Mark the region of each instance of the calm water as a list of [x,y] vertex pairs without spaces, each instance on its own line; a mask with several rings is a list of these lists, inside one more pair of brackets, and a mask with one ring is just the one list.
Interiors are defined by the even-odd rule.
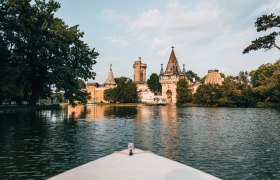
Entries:
[[280,111],[273,109],[215,108],[178,108],[174,106],[164,106],[160,107],[154,106],[128,107],[90,106],[84,107],[80,106],[75,108],[68,107],[61,111],[39,111],[31,113],[5,114],[0,114],[0,179],[42,179],[47,178],[103,156],[127,148],[127,142],[134,142],[136,147],[144,150],[148,150],[163,156],[186,164],[224,179],[280,179]]

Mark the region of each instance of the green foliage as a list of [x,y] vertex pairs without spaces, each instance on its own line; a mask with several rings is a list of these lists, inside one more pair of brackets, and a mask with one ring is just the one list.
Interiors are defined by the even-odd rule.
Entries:
[[115,99],[114,97],[116,96],[112,93],[117,92],[113,89],[115,88],[111,89],[106,89],[104,92],[104,100],[105,100],[111,103],[111,102],[115,102],[116,97]]
[[249,85],[248,74],[247,72],[240,72],[238,77],[226,77],[224,81],[222,86],[220,86],[220,90],[221,96],[218,101],[219,106],[240,107],[247,107],[254,106],[256,103],[256,99],[253,95],[252,89]]
[[125,77],[122,77],[118,79],[118,83],[116,88],[110,89],[105,90],[104,95],[104,99],[107,101],[112,102],[129,103],[133,103],[138,102],[138,97],[136,84],[130,79]]
[[0,34],[1,70],[5,69],[7,78],[0,79],[1,88],[3,83],[8,90],[0,89],[1,97],[14,98],[5,92],[12,90],[16,85],[17,89],[14,93],[20,95],[21,98],[28,98],[31,104],[35,104],[39,97],[44,98],[50,96],[51,92],[51,87],[54,87],[65,92],[64,95],[72,104],[76,99],[85,103],[87,94],[81,87],[79,80],[86,80],[93,77],[92,67],[96,62],[95,60],[98,55],[98,53],[88,47],[82,40],[84,33],[79,31],[78,26],[69,27],[60,19],[54,16],[54,13],[60,8],[60,4],[52,0],[48,1],[15,0],[2,0],[0,8]]
[[[262,49],[269,50],[274,47],[280,50],[280,47],[276,45],[276,38],[280,33],[280,31],[276,31],[272,32],[268,35],[261,37],[253,41],[252,40],[252,44],[245,48],[243,52],[244,54],[247,53],[248,53],[253,50],[255,51],[256,50]],[[263,31],[267,31],[268,29],[275,28],[280,28],[280,16],[276,16],[273,14],[269,14],[271,15],[263,15],[257,19],[257,20],[255,23],[255,27],[257,28],[257,32]]]
[[193,72],[194,71],[188,70],[186,73],[187,78],[192,81],[193,81],[193,77],[196,81],[200,81],[201,78],[197,76],[198,75]]
[[252,89],[249,84],[249,76],[248,72],[241,71],[238,76],[235,77],[231,76],[225,77],[224,81],[222,85],[215,85],[209,84],[205,85],[205,84],[198,87],[197,92],[194,96],[195,98],[195,102],[202,105],[212,106],[216,106],[239,107],[248,107],[255,106],[257,98],[255,97]]
[[58,92],[56,92],[52,94],[51,97],[52,100],[56,100],[57,103],[61,103],[65,100],[63,100],[63,96],[62,93]]
[[208,85],[204,84],[200,86],[197,89],[196,93],[194,95],[194,102],[201,105],[212,106],[217,106],[218,104],[218,100],[221,96],[219,89],[219,85],[207,84]]
[[280,83],[279,79],[280,67],[280,59],[273,64],[269,64],[271,63],[261,65],[258,69],[250,72],[251,80],[252,87],[254,92],[259,99],[260,101],[267,100],[278,103],[280,102],[280,95],[279,97],[280,91]]
[[189,86],[187,81],[184,79],[180,79],[177,84],[176,93],[177,91],[177,100],[176,104],[179,106],[188,103],[186,102],[191,102],[192,100],[192,92]]
[[255,106],[257,98],[255,97],[252,89],[249,84],[249,76],[248,72],[244,71],[246,72],[241,71],[238,76],[235,77],[231,76],[225,77],[224,81],[222,85],[214,85],[210,84],[204,85],[206,84],[199,86],[195,95],[194,94],[195,100],[195,102],[202,105],[212,106],[216,106],[239,107],[248,107]]
[[150,90],[156,94],[161,94],[162,88],[162,87],[159,81],[159,76],[155,73],[153,73],[147,81],[148,86]]

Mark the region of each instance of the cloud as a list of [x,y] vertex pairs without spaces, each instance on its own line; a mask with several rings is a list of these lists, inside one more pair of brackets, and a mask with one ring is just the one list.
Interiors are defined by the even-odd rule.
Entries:
[[[206,67],[202,68],[218,67],[231,73],[235,70],[239,72],[240,68],[238,64],[246,66],[245,58],[242,54],[242,50],[253,40],[262,34],[256,32],[254,25],[256,18],[263,14],[280,11],[280,2],[277,0],[246,0],[224,1],[213,0],[187,1],[173,0],[168,2],[163,6],[154,6],[136,14],[125,15],[114,10],[103,10],[102,15],[105,19],[118,24],[122,26],[125,33],[143,43],[153,51],[161,59],[165,58],[169,55],[171,46],[175,46],[176,52],[181,52],[178,55],[185,59],[193,58],[193,61],[198,61],[195,63]],[[125,39],[119,36],[115,36],[109,39],[112,43],[121,43]],[[255,58],[245,56],[251,60]],[[264,61],[264,56],[257,58],[263,58],[262,61]],[[200,70],[201,66],[196,68]]]
[[140,39],[147,44],[153,49],[157,50],[158,56],[165,56],[168,51],[167,48],[170,50],[171,45],[184,49],[185,48],[189,48],[200,47],[203,42],[211,42],[214,37],[224,33],[228,31],[228,27],[221,23],[219,20],[222,16],[223,11],[217,6],[213,3],[208,3],[205,1],[200,2],[195,8],[188,8],[181,4],[177,1],[173,1],[166,4],[166,9],[161,11],[155,8],[147,10],[136,17],[130,19],[130,20],[127,24],[130,33],[133,33],[143,38]]
[[121,36],[113,36],[111,37],[106,37],[105,39],[110,41],[111,44],[112,42],[112,44],[124,47],[127,47],[130,43]]

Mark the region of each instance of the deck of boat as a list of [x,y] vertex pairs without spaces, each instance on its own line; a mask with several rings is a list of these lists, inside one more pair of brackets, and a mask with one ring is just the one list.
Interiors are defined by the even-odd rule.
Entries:
[[176,180],[187,179],[208,180],[220,179],[211,175],[183,164],[174,161],[154,154],[153,153],[136,149],[133,156],[128,156],[128,149],[120,152],[116,152],[112,154],[88,163],[75,168],[58,175],[49,179],[53,180],[62,179],[72,180],[76,179],[83,180],[87,179],[110,180],[124,180],[128,179],[135,180],[143,180],[147,179],[158,180]]

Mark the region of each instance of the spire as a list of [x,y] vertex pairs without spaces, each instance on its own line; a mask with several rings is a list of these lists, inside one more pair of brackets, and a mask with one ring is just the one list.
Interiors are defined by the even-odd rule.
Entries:
[[161,64],[160,76],[161,75],[165,74],[164,73],[163,68],[163,64]]
[[110,64],[110,69],[106,80],[104,84],[105,85],[116,85],[116,82],[115,82],[112,70],[112,64]]
[[183,70],[182,71],[183,75],[186,75],[185,64],[183,64]]
[[181,72],[176,56],[174,51],[174,47],[173,46],[171,47],[172,49],[169,59],[165,72],[165,74],[176,75],[176,74],[179,75],[181,74]]

